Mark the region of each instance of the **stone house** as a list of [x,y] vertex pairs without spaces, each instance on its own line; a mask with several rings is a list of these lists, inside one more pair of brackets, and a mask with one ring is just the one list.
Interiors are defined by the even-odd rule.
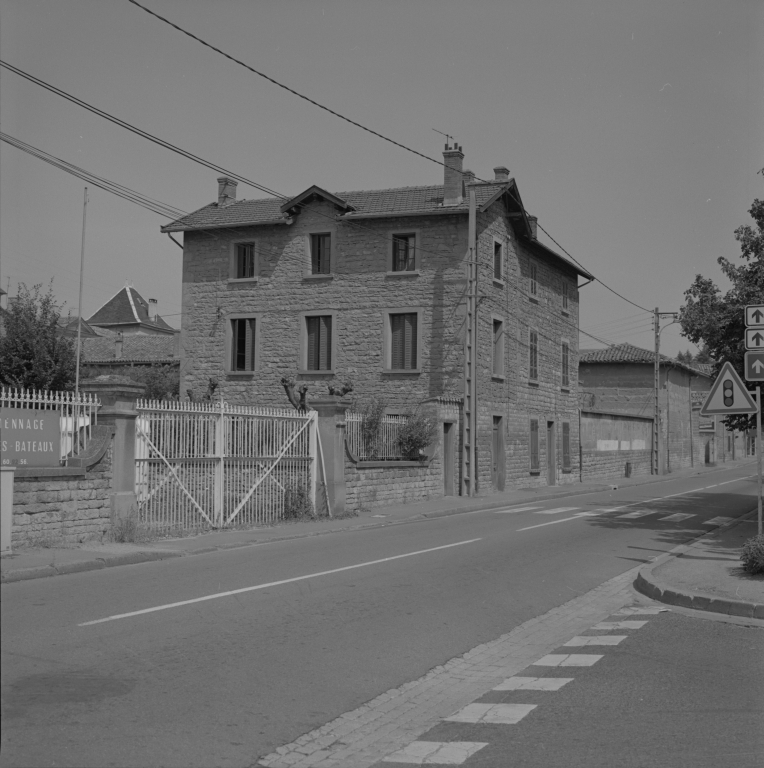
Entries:
[[292,199],[236,200],[236,180],[221,177],[216,201],[162,228],[162,232],[184,234],[181,348],[182,390],[204,391],[211,378],[217,381],[221,395],[231,403],[286,406],[281,377],[289,376],[310,386],[309,395],[326,395],[328,386],[351,378],[357,403],[381,397],[391,413],[404,413],[421,406],[434,410],[440,419],[438,492],[464,493],[462,403],[465,392],[465,361],[468,271],[472,255],[477,263],[476,347],[474,357],[476,436],[474,460],[477,493],[486,494],[508,487],[578,482],[578,279],[592,276],[538,240],[536,220],[525,211],[517,184],[505,167],[494,168],[495,179],[481,181],[463,167],[462,148],[446,146],[442,184],[415,187],[333,193],[313,185]]
[[[132,286],[126,285],[94,313],[91,317],[87,318],[86,325],[129,335],[137,334],[160,335],[167,335],[178,333],[158,313],[158,303],[156,299],[145,300]],[[73,323],[75,336],[77,328],[75,317]]]
[[[715,431],[706,429],[699,415],[699,408],[703,398],[702,394],[709,391],[714,379],[707,370],[661,355],[659,387],[659,465],[662,472],[713,462],[713,444],[709,445]],[[580,351],[578,374],[583,414],[622,414],[641,419],[649,419],[654,416],[654,352],[625,343],[602,349],[584,349]],[[652,425],[649,426],[648,439],[652,443]]]

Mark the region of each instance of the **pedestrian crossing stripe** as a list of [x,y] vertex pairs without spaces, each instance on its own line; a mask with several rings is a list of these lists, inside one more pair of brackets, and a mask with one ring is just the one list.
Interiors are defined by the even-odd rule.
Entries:
[[[638,629],[649,623],[645,620],[625,620],[623,621],[606,621],[600,622],[591,627],[592,630],[634,629]],[[635,609],[633,613],[639,612],[642,613],[653,609],[645,609],[638,611]]]
[[634,519],[653,514],[657,514],[657,510],[639,510],[621,515],[619,515],[619,519]]
[[603,657],[603,655],[589,654],[549,654],[534,662],[532,666],[547,666],[551,667],[564,666],[592,666]]
[[558,690],[568,683],[573,681],[575,678],[549,677],[534,677],[512,676],[491,690],[498,691],[521,690],[534,690],[553,691]]
[[471,756],[489,744],[485,742],[443,742],[413,741],[404,748],[382,758],[382,762],[397,763],[403,763],[411,765],[433,764],[446,765],[461,765]]
[[444,720],[448,722],[477,723],[508,724],[516,724],[538,706],[534,704],[509,704],[471,703]]
[[685,513],[676,513],[659,519],[662,521],[677,522],[685,520],[696,516],[695,514]]
[[511,513],[527,511],[539,509],[539,506],[526,506],[524,507],[519,507],[503,509],[493,510],[494,513],[499,514],[507,514]]
[[560,507],[547,510],[540,510],[535,512],[535,514],[542,514],[547,515],[558,514],[566,512],[574,511],[580,508],[576,507]]
[[733,520],[734,518],[722,516],[717,517],[713,518],[702,523],[704,525],[713,525],[720,526]]
[[564,646],[569,647],[575,647],[599,645],[618,645],[628,636],[622,635],[600,635],[598,636],[575,636],[565,643]]

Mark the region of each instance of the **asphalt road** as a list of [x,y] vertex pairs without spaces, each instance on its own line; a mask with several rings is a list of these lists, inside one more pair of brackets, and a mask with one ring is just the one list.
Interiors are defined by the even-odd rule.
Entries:
[[2,586],[2,656],[4,719],[1,766],[247,766],[276,747],[478,645],[709,529],[709,519],[740,516],[755,505],[755,483],[750,465],[734,470],[528,505],[503,512],[482,512],[310,538]]

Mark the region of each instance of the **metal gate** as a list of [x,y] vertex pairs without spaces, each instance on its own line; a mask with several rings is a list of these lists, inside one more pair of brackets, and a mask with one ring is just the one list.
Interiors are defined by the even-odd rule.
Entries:
[[234,525],[266,524],[284,518],[285,507],[316,502],[316,414],[271,408],[230,405],[224,402],[204,403],[161,401],[138,401],[136,425],[136,491],[141,521],[153,528],[219,528]]

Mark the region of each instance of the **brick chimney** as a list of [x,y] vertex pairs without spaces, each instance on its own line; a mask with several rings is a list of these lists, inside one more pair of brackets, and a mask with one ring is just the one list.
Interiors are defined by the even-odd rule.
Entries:
[[149,298],[149,318],[152,322],[156,322],[158,314],[158,301],[153,298]]
[[509,176],[510,172],[508,168],[502,166],[494,167],[495,180],[504,182],[509,180]]
[[475,179],[475,175],[474,171],[467,169],[463,170],[463,181],[464,185],[474,183]]
[[531,231],[531,235],[534,240],[537,239],[537,223],[538,219],[534,216],[528,215],[528,219],[530,224]]
[[224,176],[217,179],[218,183],[218,207],[224,207],[236,201],[236,189],[238,182],[229,178]]
[[460,146],[456,143],[452,149],[446,143],[446,148],[443,154],[444,162],[445,166],[444,171],[444,195],[443,206],[452,206],[459,205],[463,200],[463,179],[462,170],[464,155]]

